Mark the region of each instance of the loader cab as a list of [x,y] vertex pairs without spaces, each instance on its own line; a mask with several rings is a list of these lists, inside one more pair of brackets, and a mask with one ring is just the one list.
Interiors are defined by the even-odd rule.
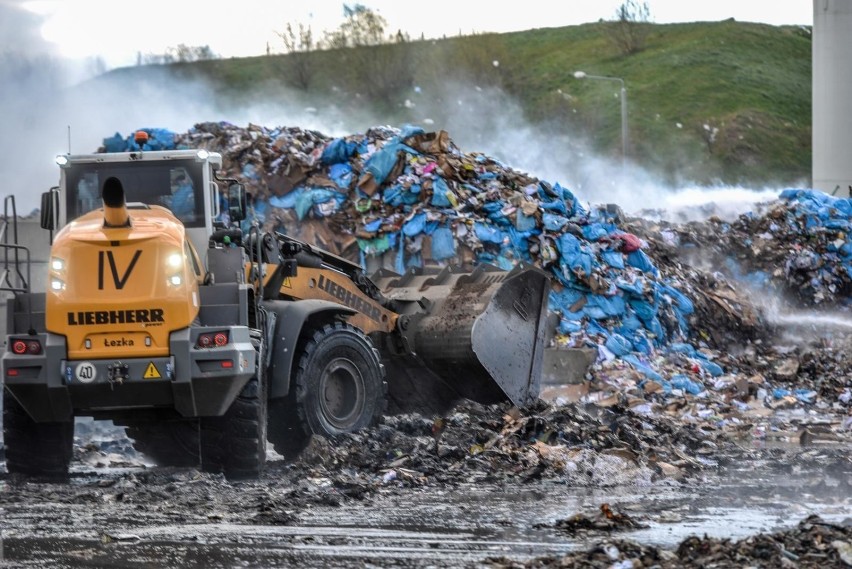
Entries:
[[42,202],[42,228],[58,230],[87,212],[103,207],[101,194],[104,181],[112,176],[118,178],[124,187],[128,207],[133,208],[135,203],[163,206],[171,210],[186,228],[187,235],[197,251],[205,251],[215,222],[223,217],[220,188],[213,173],[222,165],[221,155],[203,150],[176,150],[121,153],[100,153],[84,155],[59,155],[56,162],[60,167],[60,183],[57,189],[47,192]]

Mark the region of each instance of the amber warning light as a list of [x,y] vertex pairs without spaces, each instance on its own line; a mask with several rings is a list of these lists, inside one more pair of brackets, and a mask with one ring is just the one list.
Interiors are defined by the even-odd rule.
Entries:
[[149,140],[149,136],[147,132],[141,130],[135,132],[134,137],[135,142],[140,148],[144,146]]

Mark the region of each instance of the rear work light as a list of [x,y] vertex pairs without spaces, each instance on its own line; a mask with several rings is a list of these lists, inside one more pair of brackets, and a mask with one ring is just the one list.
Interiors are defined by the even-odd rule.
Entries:
[[222,347],[229,343],[229,334],[226,332],[213,332],[201,334],[198,338],[196,346],[200,348]]
[[34,355],[39,355],[42,351],[41,343],[37,340],[27,339],[28,340],[20,339],[13,339],[11,342],[11,350],[14,354],[21,355],[27,354]]

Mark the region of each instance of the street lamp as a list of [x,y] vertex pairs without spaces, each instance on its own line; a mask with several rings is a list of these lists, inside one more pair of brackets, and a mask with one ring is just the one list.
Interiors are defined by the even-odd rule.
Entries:
[[592,79],[618,82],[620,86],[621,112],[621,127],[622,149],[622,159],[623,165],[626,161],[628,142],[627,101],[627,95],[624,81],[622,78],[614,77],[590,75],[582,71],[577,71],[572,75],[577,79]]

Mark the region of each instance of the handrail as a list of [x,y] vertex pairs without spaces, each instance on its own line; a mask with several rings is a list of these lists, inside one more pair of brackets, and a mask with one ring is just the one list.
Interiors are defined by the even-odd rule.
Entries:
[[[30,253],[28,248],[18,245],[17,210],[14,194],[4,197],[4,215],[0,229],[0,245],[3,249],[3,270],[1,283],[5,283],[6,287],[0,286],[0,290],[6,290],[12,292],[29,292],[30,276]],[[14,252],[14,272],[18,283],[23,283],[22,288],[12,283],[12,272],[10,268],[10,252]],[[22,273],[20,267],[20,250],[26,251],[26,279]],[[10,236],[8,230],[10,219],[12,224],[12,240],[10,243]]]
[[0,291],[17,292],[29,293],[30,289],[29,285],[31,276],[30,250],[25,246],[5,243],[0,243],[0,248],[4,248],[4,253],[7,257],[10,250],[14,250],[16,260],[20,251],[24,252],[26,257],[25,261],[26,267],[26,278],[21,272],[16,262],[15,272],[22,286],[16,286],[11,281],[8,267],[4,267],[3,272],[3,278],[0,282],[0,286],[4,282],[8,286],[1,286]]

